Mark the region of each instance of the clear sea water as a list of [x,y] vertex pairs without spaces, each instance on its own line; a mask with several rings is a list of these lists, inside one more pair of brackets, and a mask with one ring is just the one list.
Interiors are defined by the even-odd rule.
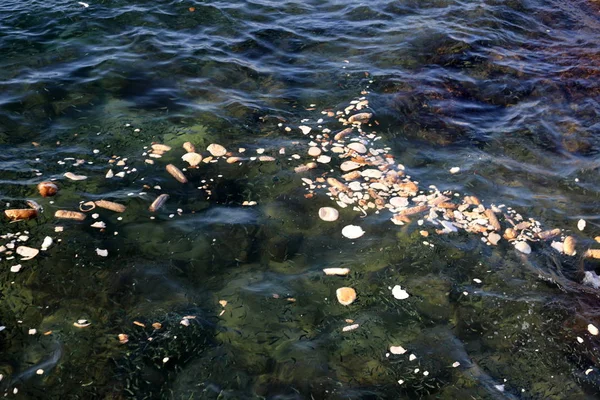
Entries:
[[[600,263],[580,257],[600,233],[600,6],[584,0],[438,1],[395,0],[221,1],[21,1],[0,1],[0,207],[26,207],[25,200],[36,200],[45,209],[35,221],[0,222],[0,234],[28,235],[27,245],[37,248],[48,235],[55,243],[15,273],[9,270],[18,261],[0,253],[0,391],[10,399],[593,399],[600,391],[599,339],[588,331],[588,323],[600,327],[599,290],[582,283],[584,272],[599,270]],[[306,137],[296,128],[304,123],[316,127],[322,110],[341,110],[362,93],[375,116],[380,140],[419,184],[476,196],[490,204],[504,204],[526,217],[579,237],[578,255],[568,258],[537,242],[528,257],[507,244],[491,247],[472,234],[431,235],[426,246],[416,223],[396,227],[384,217],[342,210],[339,222],[325,223],[318,218],[318,207],[334,204],[322,193],[308,199],[289,154],[306,152]],[[162,166],[145,164],[142,154],[153,141],[174,147],[160,160],[181,164],[181,145],[188,140],[204,153],[210,143],[276,155],[283,146],[289,152],[272,163],[204,164],[190,172],[190,184],[183,185],[170,178]],[[92,229],[90,215],[84,223],[54,219],[56,209],[78,209],[79,202],[104,198],[127,205],[123,215],[96,209],[107,229]],[[104,178],[112,156],[126,158],[130,173],[123,178]],[[358,299],[350,306],[339,305],[334,294],[340,285],[356,288]],[[55,178],[61,189],[56,197],[40,198],[36,183]],[[353,242],[339,235],[344,224],[360,224],[367,233]],[[154,196],[164,192],[171,198],[152,220],[147,209]],[[348,277],[324,277],[322,268],[349,267]],[[405,287],[411,297],[401,301],[393,299],[391,287]],[[62,175],[68,171],[89,176],[86,181],[70,181]],[[406,348],[404,355],[389,354],[391,345]],[[83,318],[92,325],[81,329],[72,324]],[[583,233],[576,228],[580,218],[588,223]],[[341,331],[352,322],[360,325],[355,331]],[[120,344],[118,334],[128,334],[128,343]],[[108,257],[100,257],[95,249],[108,249]],[[257,201],[254,207],[241,206],[244,201]],[[206,184],[212,194],[196,188]],[[460,174],[447,172],[458,165]]]

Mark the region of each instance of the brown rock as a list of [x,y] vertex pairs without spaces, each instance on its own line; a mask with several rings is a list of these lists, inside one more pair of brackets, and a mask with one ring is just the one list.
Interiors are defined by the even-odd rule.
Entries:
[[503,236],[505,239],[510,240],[515,239],[517,236],[517,234],[514,229],[511,228],[507,228]]
[[336,295],[339,303],[346,306],[351,304],[355,301],[356,297],[356,292],[353,288],[347,287],[341,287],[336,290]]
[[16,221],[27,220],[37,217],[37,210],[32,208],[33,209],[13,209],[5,210],[6,217],[12,221]]
[[588,258],[600,259],[600,249],[588,249],[584,255],[587,259]]
[[560,229],[556,228],[555,229],[549,230],[544,231],[537,234],[538,238],[542,239],[543,240],[548,240],[560,235],[561,231]]
[[104,200],[100,200],[95,202],[95,205],[101,208],[107,209],[115,212],[119,212],[119,213],[123,212],[127,209],[124,205],[117,203],[109,201]]
[[465,196],[465,198],[464,199],[466,204],[475,205],[480,205],[481,203],[479,199],[475,196]]
[[327,183],[332,187],[333,187],[342,192],[348,192],[349,190],[349,188],[343,183],[334,178],[327,178]]
[[342,174],[342,178],[347,181],[350,181],[355,180],[361,178],[362,174],[358,171],[353,171],[343,175]]
[[493,230],[497,231],[501,231],[501,226],[494,212],[490,209],[486,209],[484,213],[486,217],[487,217],[490,224],[493,228]]
[[181,183],[187,183],[188,181],[186,177],[181,170],[172,164],[168,164],[166,167],[167,172],[172,175],[175,179]]
[[334,137],[335,140],[340,140],[351,134],[353,130],[353,128],[347,128],[337,133]]
[[64,219],[69,219],[83,221],[86,217],[87,216],[83,213],[75,211],[61,210],[57,210],[55,213],[55,218]]
[[196,152],[195,146],[190,142],[186,142],[183,144],[183,148],[189,153],[193,153]]
[[358,113],[348,118],[348,122],[351,123],[366,123],[371,119],[373,114],[371,113]]
[[563,246],[563,252],[568,255],[571,256],[575,255],[577,242],[575,238],[572,236],[567,236],[564,241]]
[[428,206],[424,205],[420,206],[417,206],[405,209],[405,210],[400,211],[397,215],[402,216],[407,216],[417,214],[424,212],[428,210]]
[[169,197],[169,195],[167,194],[161,194],[156,198],[150,206],[149,209],[150,212],[154,212],[161,208],[165,203]]
[[42,197],[49,197],[53,196],[58,192],[58,188],[57,185],[52,182],[48,181],[45,181],[38,184],[37,188],[39,192]]

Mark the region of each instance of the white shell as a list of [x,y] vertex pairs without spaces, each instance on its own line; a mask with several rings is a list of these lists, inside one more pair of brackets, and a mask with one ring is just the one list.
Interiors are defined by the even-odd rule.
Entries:
[[391,346],[390,349],[390,353],[399,355],[404,354],[408,351],[401,346]]
[[226,148],[221,145],[217,144],[210,144],[207,148],[207,149],[210,153],[212,156],[217,157],[224,156],[227,152]]
[[519,241],[515,243],[515,248],[521,252],[525,254],[529,254],[531,253],[531,249],[529,245],[525,242],[521,241]]
[[592,324],[589,324],[588,327],[588,331],[593,335],[598,335],[600,333],[597,327]]
[[339,213],[337,209],[330,207],[323,207],[319,209],[319,217],[324,221],[333,222],[331,221],[336,221],[339,217]]
[[53,240],[50,236],[46,236],[43,241],[42,245],[41,246],[41,250],[46,250],[53,244]]
[[308,151],[308,155],[312,157],[316,157],[320,155],[322,151],[321,150],[319,147],[310,147]]
[[367,169],[363,171],[362,172],[362,176],[365,177],[378,179],[381,178],[382,174],[382,172],[376,169]]
[[351,271],[347,268],[326,268],[322,271],[327,275],[337,275],[342,276],[349,275],[347,274]]
[[391,205],[395,208],[405,207],[408,206],[408,199],[403,197],[392,197],[389,201],[390,205]]
[[29,260],[33,258],[38,255],[39,251],[38,249],[33,248],[25,246],[18,246],[16,250],[16,253],[22,257],[23,257],[22,260]]
[[361,227],[353,225],[346,225],[342,230],[342,235],[347,238],[351,239],[355,239],[360,237],[364,235],[365,232],[363,231]]
[[346,161],[341,164],[340,169],[345,172],[351,171],[357,169],[361,167],[361,164],[351,161]]
[[586,225],[586,221],[582,219],[580,219],[577,224],[578,229],[581,231],[583,231],[585,229]]
[[348,185],[348,186],[352,191],[357,192],[362,191],[363,188],[362,187],[361,183],[358,181],[354,181],[349,184]]
[[392,288],[392,293],[395,298],[401,300],[407,299],[409,296],[409,294],[403,289],[402,289],[400,285],[395,285],[393,289]]
[[367,148],[361,143],[357,142],[352,142],[354,143],[350,143],[347,147],[361,154],[365,153],[367,152]]
[[151,146],[154,151],[165,152],[170,151],[171,149],[171,147],[167,145],[155,143]]
[[307,134],[311,131],[311,128],[307,126],[301,126],[297,127],[302,131],[302,133],[306,135]]
[[200,154],[193,152],[189,152],[182,156],[182,160],[188,162],[190,166],[196,166],[202,161],[202,157]]
[[81,175],[77,175],[71,172],[68,172],[64,174],[65,177],[72,180],[77,181],[83,180],[87,179],[87,176]]
[[488,241],[493,245],[497,245],[497,244],[501,238],[502,237],[498,234],[494,232],[493,232],[488,235]]
[[104,249],[102,249],[96,248],[96,254],[102,257],[107,257],[108,255],[108,250]]

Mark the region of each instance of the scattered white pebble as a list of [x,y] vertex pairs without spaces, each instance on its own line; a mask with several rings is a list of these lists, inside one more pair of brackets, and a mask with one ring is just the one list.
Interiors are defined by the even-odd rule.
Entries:
[[162,361],[163,363],[163,364],[168,362],[169,361],[169,357],[164,357]]
[[353,325],[344,326],[342,329],[343,332],[351,331],[357,329],[359,326],[359,324],[351,324]]
[[456,367],[460,366],[460,362],[457,361],[453,363],[452,366],[454,368],[458,368]]
[[576,338],[579,343],[583,343],[585,341],[580,337],[578,337]]
[[96,252],[98,256],[105,257],[109,256],[108,255],[108,250],[106,249],[102,249],[96,248]]
[[399,381],[398,379],[398,384],[401,385],[404,383],[404,380],[400,379]]
[[12,266],[10,269],[10,271],[15,273],[20,271],[22,267],[19,263],[18,265]]
[[365,233],[362,229],[361,227],[354,225],[346,225],[342,230],[342,235],[347,238],[351,239],[355,239],[361,237]]
[[459,172],[460,171],[460,167],[453,167],[448,171],[452,174],[455,174]]
[[476,283],[481,284],[482,282],[480,279],[476,278],[475,278],[472,280]]
[[42,375],[44,374],[44,370],[42,369],[38,369],[37,371],[36,369],[36,374],[38,375]]
[[306,135],[306,134],[310,133],[311,129],[310,127],[306,126],[299,126],[299,128],[302,132],[302,133]]
[[28,331],[29,336],[30,335],[35,335],[37,332],[38,331],[34,328],[30,329]]
[[53,243],[53,239],[51,237],[47,236],[46,236],[43,241],[41,245],[41,250],[44,251],[48,249]]
[[531,249],[529,245],[526,242],[522,241],[517,241],[515,244],[515,248],[521,252],[525,254],[529,254],[531,253]]
[[505,389],[505,385],[497,385],[493,386],[499,391],[502,392],[504,392]]
[[593,335],[598,335],[599,333],[599,331],[597,327],[592,324],[589,324],[587,328],[588,328],[589,333]]
[[409,361],[413,361],[418,358],[413,354],[412,353],[409,357]]
[[586,225],[586,221],[582,219],[580,219],[577,224],[578,229],[581,231],[583,231],[585,229]]
[[590,375],[588,374],[594,371],[592,370],[594,369],[590,368],[586,370],[585,373],[586,375]]
[[408,351],[401,346],[391,346],[390,348],[390,352],[393,354],[402,355],[400,354],[404,354]]
[[400,285],[397,285],[393,287],[392,292],[393,296],[397,299],[402,300],[406,299],[410,296],[409,295],[404,289],[402,289]]

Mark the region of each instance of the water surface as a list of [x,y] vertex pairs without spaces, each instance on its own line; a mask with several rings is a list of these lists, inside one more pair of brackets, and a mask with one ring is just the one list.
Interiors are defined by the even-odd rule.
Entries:
[[[587,332],[588,323],[600,326],[598,290],[582,283],[584,271],[595,271],[599,263],[580,257],[599,234],[600,54],[598,6],[584,1],[319,1],[157,2],[95,1],[88,4],[52,1],[3,1],[0,7],[0,201],[3,207],[24,207],[27,199],[36,199],[45,209],[36,221],[0,224],[0,234],[26,234],[29,246],[38,247],[45,236],[53,236],[56,244],[14,273],[9,271],[15,260],[0,259],[0,358],[1,390],[14,398],[330,399],[462,398],[595,399],[600,388],[596,337]],[[426,246],[416,223],[402,227],[391,224],[386,216],[342,211],[339,222],[326,223],[317,219],[318,207],[335,205],[322,193],[308,199],[291,153],[305,154],[308,140],[296,127],[341,129],[334,119],[318,124],[322,110],[342,110],[363,93],[378,124],[372,127],[408,173],[422,185],[477,196],[488,204],[503,204],[548,226],[579,237],[579,254],[569,258],[537,243],[528,257],[508,245],[488,246],[473,234],[431,235]],[[165,162],[181,163],[181,145],[189,140],[203,153],[210,142],[279,156],[274,163],[206,164],[190,172],[190,184],[181,185],[164,172]],[[105,198],[128,205],[123,216],[95,209],[108,227],[101,232],[85,223],[58,221],[52,217],[58,208],[76,209],[80,202]],[[157,165],[145,164],[142,152],[155,141],[174,147]],[[121,179],[104,179],[111,156],[125,157],[132,172]],[[62,191],[54,198],[40,199],[35,184],[57,178]],[[335,290],[342,285],[356,288],[358,300],[346,308],[335,301]],[[172,195],[166,207],[151,219],[146,207],[162,191]],[[343,225],[360,224],[367,233],[354,242],[340,236]],[[349,277],[324,277],[322,268],[349,267]],[[411,294],[405,301],[394,300],[390,289],[399,284]],[[89,176],[86,181],[72,182],[62,176],[67,170]],[[361,326],[352,332],[341,331],[348,319]],[[387,354],[397,344],[408,350],[404,355]],[[72,326],[80,318],[92,323],[85,329]],[[576,228],[579,218],[588,221],[584,233]],[[109,257],[99,257],[94,249],[108,249]],[[118,343],[120,333],[130,335],[127,344]],[[257,207],[243,207],[243,201],[257,201]]]

